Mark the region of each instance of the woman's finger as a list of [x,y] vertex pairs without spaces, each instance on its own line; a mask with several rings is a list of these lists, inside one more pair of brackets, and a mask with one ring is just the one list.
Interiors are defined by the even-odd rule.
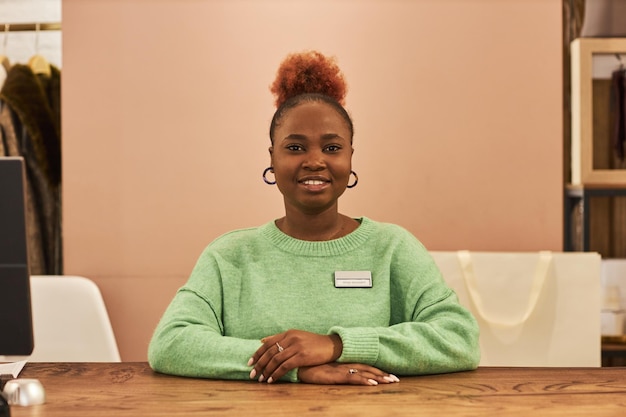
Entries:
[[254,356],[250,360],[248,365],[254,365],[254,368],[251,370],[250,377],[252,379],[258,378],[259,382],[267,381],[272,382],[283,376],[290,368],[282,369],[278,374],[274,375],[275,371],[286,361],[293,356],[294,352],[286,352],[285,346],[278,342],[274,342],[272,345],[268,340],[261,348],[259,348],[255,354],[256,355],[262,351],[263,352],[259,358],[253,362]]
[[297,352],[286,348],[284,350],[276,353],[268,362],[263,371],[264,374],[268,383],[271,383],[277,381],[285,375],[289,371],[297,367],[297,362],[296,358]]
[[399,382],[399,378],[392,374],[386,373],[376,368],[365,365],[355,365],[349,367],[347,371],[348,379],[349,383],[357,384],[370,385],[386,384],[391,383]]
[[268,336],[260,340],[262,344],[252,356],[249,360],[247,364],[249,366],[256,364],[259,360],[265,353],[268,350],[275,346],[275,340],[278,340],[280,334]]

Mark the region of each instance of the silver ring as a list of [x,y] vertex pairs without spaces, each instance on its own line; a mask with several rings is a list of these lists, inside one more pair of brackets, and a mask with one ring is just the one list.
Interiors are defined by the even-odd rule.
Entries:
[[279,353],[283,351],[284,349],[277,341],[276,343],[276,347],[277,345],[278,351]]
[[350,374],[354,374],[358,373],[358,370],[354,368],[350,368],[348,372]]

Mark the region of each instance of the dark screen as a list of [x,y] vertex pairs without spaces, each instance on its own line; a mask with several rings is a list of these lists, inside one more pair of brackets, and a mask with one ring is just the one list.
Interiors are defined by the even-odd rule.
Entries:
[[30,277],[28,263],[25,210],[25,179],[24,163],[21,158],[10,158],[0,157],[0,355],[7,356],[20,356],[31,355],[33,348],[33,338],[30,293]]

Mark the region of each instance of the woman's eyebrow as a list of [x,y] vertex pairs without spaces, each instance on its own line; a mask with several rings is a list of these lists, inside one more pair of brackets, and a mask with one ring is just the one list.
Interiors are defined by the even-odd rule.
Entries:
[[293,133],[284,137],[283,140],[308,140],[308,138],[306,135]]
[[[284,137],[283,140],[297,140],[308,141],[309,137],[307,135],[301,134],[293,133]],[[336,133],[326,133],[321,136],[321,140],[327,141],[329,140],[344,139],[340,134]]]

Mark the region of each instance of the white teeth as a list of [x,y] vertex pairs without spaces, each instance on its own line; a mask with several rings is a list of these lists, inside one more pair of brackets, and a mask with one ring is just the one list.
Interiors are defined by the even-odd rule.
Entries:
[[305,180],[303,183],[307,185],[320,185],[324,184],[324,181],[318,180]]

